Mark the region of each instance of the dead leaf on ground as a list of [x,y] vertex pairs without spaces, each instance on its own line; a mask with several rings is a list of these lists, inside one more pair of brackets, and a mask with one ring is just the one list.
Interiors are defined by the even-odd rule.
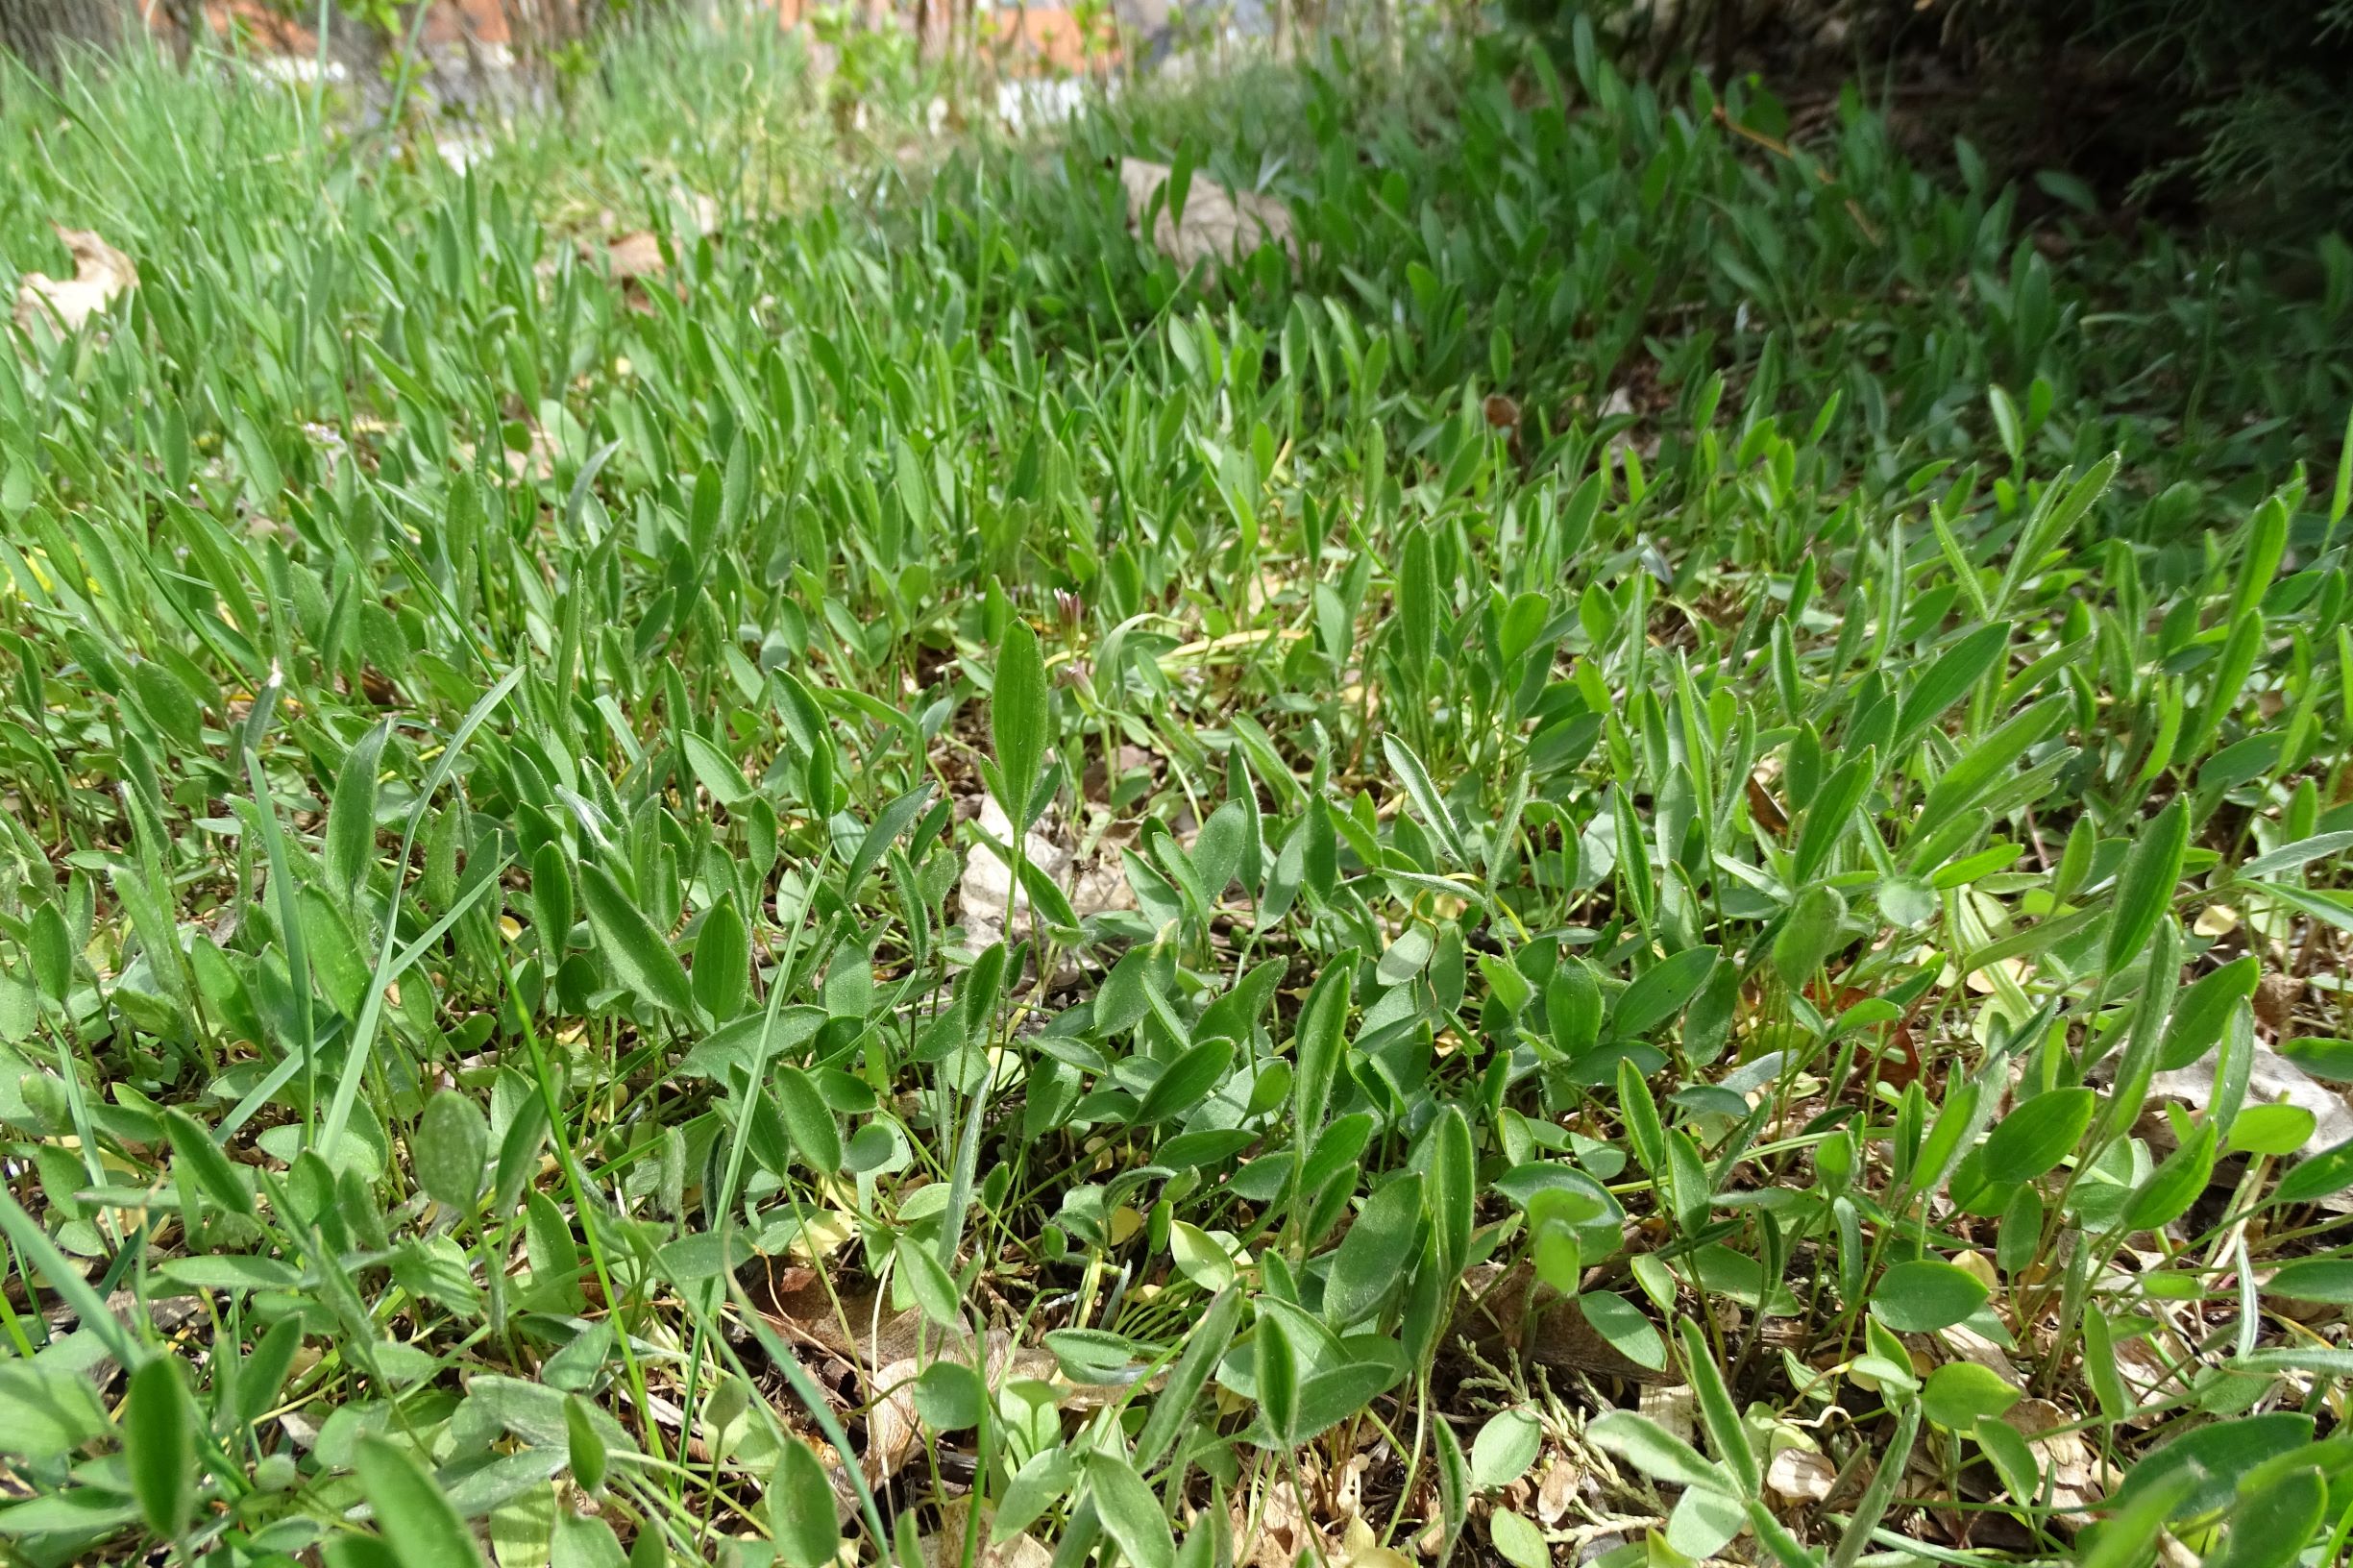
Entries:
[[862,1462],[869,1484],[876,1484],[897,1473],[920,1437],[920,1421],[913,1400],[913,1386],[922,1371],[922,1362],[909,1357],[882,1368],[873,1379],[876,1395],[867,1416],[867,1447]]
[[70,279],[54,279],[39,271],[23,274],[14,303],[13,319],[18,328],[31,331],[37,322],[74,331],[137,282],[137,272],[131,259],[93,232],[55,226],[55,232],[73,258],[76,271]]
[[[2243,1103],[2247,1106],[2285,1102],[2312,1112],[2315,1127],[2299,1152],[2307,1156],[2353,1138],[2353,1113],[2341,1095],[2260,1041],[2256,1043]],[[2178,1100],[2202,1113],[2213,1101],[2218,1053],[2211,1052],[2187,1067],[2156,1073],[2150,1080],[2150,1097]],[[2216,1179],[2235,1182],[2236,1177],[2222,1171]]]
[[1765,1479],[1767,1489],[1784,1499],[1801,1502],[1820,1502],[1828,1498],[1836,1481],[1837,1471],[1825,1456],[1815,1451],[1794,1446],[1778,1450],[1769,1464]]
[[1564,1457],[1554,1456],[1544,1472],[1537,1489],[1533,1507],[1539,1523],[1549,1528],[1557,1524],[1567,1513],[1581,1479],[1578,1467]]
[[2005,1383],[2015,1387],[2022,1385],[2024,1380],[2003,1348],[1991,1338],[1965,1325],[1953,1325],[1936,1332],[1944,1346],[1957,1360],[1972,1362],[1993,1372]]
[[1686,1443],[1696,1442],[1698,1432],[1697,1393],[1689,1384],[1656,1384],[1643,1388],[1638,1401],[1638,1412]]
[[[1196,170],[1190,183],[1180,221],[1172,217],[1164,203],[1154,218],[1151,237],[1157,250],[1187,269],[1208,260],[1232,260],[1254,252],[1261,243],[1274,243],[1296,264],[1297,253],[1289,211],[1281,202],[1256,193],[1228,191]],[[1140,230],[1151,208],[1154,195],[1171,177],[1170,165],[1127,157],[1120,161],[1119,175],[1128,199],[1131,228]]]
[[[1030,864],[1064,891],[1078,917],[1135,907],[1135,895],[1116,855],[1097,855],[1083,862],[1066,843],[1059,818],[1049,815],[1028,830],[1022,852]],[[1009,911],[1017,932],[1028,930],[1031,905],[1026,892],[1015,894],[1011,867],[987,842],[969,850],[958,890],[963,922],[970,944],[983,949],[1006,936]],[[993,796],[982,796],[976,822],[988,839],[1009,846],[1013,836],[1012,822]]]
[[659,275],[667,269],[667,263],[659,238],[650,231],[638,230],[614,238],[605,247],[606,265],[611,275],[617,280],[625,281]]
[[[970,1507],[969,1498],[956,1498],[941,1503],[939,1531],[918,1538],[923,1568],[955,1568],[961,1563]],[[1025,1531],[1001,1543],[993,1543],[989,1518],[985,1511],[978,1533],[975,1568],[1048,1568],[1053,1555]]]
[[1285,1479],[1268,1490],[1254,1521],[1247,1493],[1236,1496],[1232,1503],[1233,1560],[1237,1568],[1293,1568],[1310,1546],[1310,1533],[1315,1533],[1317,1554],[1327,1558],[1334,1556],[1333,1544],[1313,1531],[1296,1489]]
[[1622,1354],[1592,1327],[1576,1302],[1536,1280],[1532,1266],[1524,1262],[1507,1270],[1499,1265],[1484,1265],[1466,1276],[1466,1286],[1447,1338],[1468,1338],[1483,1357],[1516,1356],[1545,1366],[1622,1378],[1635,1383],[1657,1384],[1673,1381],[1667,1373],[1643,1366]]
[[2025,1436],[2038,1461],[2038,1469],[2050,1482],[2049,1500],[2063,1523],[2081,1524],[2080,1511],[2105,1497],[2113,1479],[2102,1461],[2079,1431],[2071,1430],[2077,1416],[2050,1401],[2031,1397],[2017,1404],[2001,1418]]
[[[919,1421],[912,1398],[913,1384],[926,1366],[944,1360],[980,1368],[986,1384],[994,1389],[1018,1377],[1052,1386],[1058,1407],[1082,1411],[1096,1409],[1126,1395],[1126,1388],[1070,1384],[1054,1354],[1040,1347],[1016,1344],[1007,1330],[993,1328],[976,1336],[966,1324],[944,1330],[915,1309],[893,1312],[875,1290],[828,1285],[814,1269],[797,1266],[772,1267],[766,1282],[766,1300],[754,1299],[771,1326],[794,1345],[830,1357],[855,1374],[868,1401],[866,1452],[862,1463],[870,1483],[888,1479],[905,1463],[919,1436]],[[1164,1373],[1144,1384],[1147,1390],[1164,1382]]]

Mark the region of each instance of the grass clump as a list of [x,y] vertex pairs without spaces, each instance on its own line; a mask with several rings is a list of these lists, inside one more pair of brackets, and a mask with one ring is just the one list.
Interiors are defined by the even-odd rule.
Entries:
[[[1140,98],[1043,146],[779,183],[762,104],[803,104],[788,54],[761,43],[707,135],[669,140],[617,70],[606,147],[526,123],[470,168],[326,135],[297,98],[135,72],[9,102],[10,234],[41,218],[107,233],[139,280],[73,331],[29,317],[0,385],[1,774],[0,1123],[6,1130],[8,1551],[37,1562],[176,1547],[247,1562],[1017,1560],[1209,1564],[1426,1556],[2116,1562],[2342,1537],[2344,1120],[2348,691],[2344,542],[2343,402],[2344,251],[2204,257],[2019,225],[2014,192],[1921,175],[1859,104],[1802,133],[1754,86],[1672,96],[1484,40],[1403,82],[1336,60],[1234,100]],[[1175,231],[1258,192],[1287,216],[1252,255],[1182,272],[1121,184],[1118,158],[1164,160]]]

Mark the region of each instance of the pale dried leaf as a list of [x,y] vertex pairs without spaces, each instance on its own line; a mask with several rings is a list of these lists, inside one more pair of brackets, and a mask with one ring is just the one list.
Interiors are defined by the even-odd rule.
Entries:
[[[1230,1503],[1235,1568],[1292,1568],[1312,1544],[1315,1553],[1328,1561],[1341,1556],[1341,1544],[1311,1525],[1311,1510],[1302,1506],[1300,1494],[1287,1479],[1266,1490],[1254,1522],[1246,1490]],[[1312,1492],[1316,1476],[1312,1468],[1302,1466]]]
[[[1153,218],[1152,242],[1163,254],[1187,269],[1209,260],[1231,260],[1250,254],[1262,243],[1272,242],[1296,263],[1297,253],[1289,211],[1278,201],[1253,193],[1228,191],[1197,170],[1189,184],[1181,221],[1172,218],[1164,203]],[[1128,199],[1131,228],[1141,228],[1157,191],[1171,177],[1170,165],[1131,158],[1120,159],[1119,175]]]
[[1548,1528],[1556,1525],[1567,1513],[1577,1489],[1579,1475],[1577,1467],[1564,1458],[1556,1456],[1547,1464],[1536,1492],[1533,1507],[1538,1521]]
[[1696,1443],[1698,1436],[1698,1416],[1695,1391],[1687,1384],[1654,1384],[1642,1388],[1639,1400],[1639,1412],[1686,1443]]
[[[940,1504],[940,1529],[935,1532],[920,1536],[919,1542],[923,1568],[960,1568],[970,1505],[968,1498],[958,1497]],[[1025,1531],[1001,1543],[993,1544],[986,1509],[978,1535],[975,1568],[1049,1568],[1053,1555]]]
[[68,251],[76,266],[74,277],[60,280],[37,271],[23,274],[14,302],[13,320],[18,328],[31,331],[37,322],[54,330],[61,322],[66,331],[74,331],[137,282],[137,271],[130,258],[92,231],[56,228],[57,236]]
[[1937,1336],[1955,1359],[1975,1363],[1995,1373],[2013,1387],[2022,1384],[2024,1380],[2002,1347],[1987,1336],[1965,1325],[1953,1325],[1937,1332]]
[[1640,1365],[1620,1352],[1593,1328],[1577,1303],[1537,1280],[1531,1264],[1523,1262],[1508,1269],[1491,1264],[1470,1270],[1446,1341],[1466,1337],[1483,1358],[1516,1356],[1542,1365],[1653,1384],[1667,1381],[1669,1374]]
[[[2300,1151],[2307,1155],[2353,1139],[2353,1114],[2341,1093],[2308,1075],[2301,1067],[2260,1041],[2255,1044],[2244,1104],[2286,1103],[2301,1107],[2313,1113],[2316,1126]],[[2175,1099],[2202,1112],[2212,1102],[2215,1087],[2217,1052],[2211,1052],[2187,1067],[2155,1073],[2148,1088],[2152,1098]],[[2236,1180],[2224,1173],[2217,1179]]]
[[1781,1449],[1772,1458],[1765,1479],[1767,1488],[1779,1497],[1793,1501],[1819,1502],[1829,1496],[1837,1476],[1836,1468],[1821,1453],[1795,1446]]
[[863,1465],[870,1485],[881,1482],[901,1468],[919,1438],[919,1419],[913,1401],[913,1384],[922,1370],[920,1361],[911,1358],[891,1363],[875,1375],[874,1384],[879,1395],[867,1412],[868,1440]]
[[606,247],[607,268],[616,280],[627,280],[657,276],[667,269],[659,238],[650,232],[640,230],[613,238]]
[[[1066,831],[1058,815],[1050,813],[1028,830],[1022,851],[1030,864],[1063,890],[1078,917],[1135,907],[1134,894],[1116,855],[1094,855],[1082,862],[1066,841]],[[1015,893],[1011,868],[988,843],[976,843],[968,853],[958,892],[968,940],[974,947],[987,947],[1007,935],[1009,909],[1017,934],[1030,926],[1030,900],[1026,892]],[[1011,821],[993,796],[982,796],[976,824],[988,840],[1010,845],[1013,835]]]
[[1351,1514],[1337,1551],[1329,1555],[1328,1559],[1334,1568],[1410,1568],[1410,1560],[1396,1551],[1380,1545],[1369,1524],[1360,1515]]

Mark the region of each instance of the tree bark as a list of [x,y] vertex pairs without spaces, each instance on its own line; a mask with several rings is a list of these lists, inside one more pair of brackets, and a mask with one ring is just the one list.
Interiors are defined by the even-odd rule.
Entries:
[[66,48],[76,43],[102,47],[118,39],[126,12],[116,0],[0,0],[0,49],[12,53],[44,75],[55,71]]

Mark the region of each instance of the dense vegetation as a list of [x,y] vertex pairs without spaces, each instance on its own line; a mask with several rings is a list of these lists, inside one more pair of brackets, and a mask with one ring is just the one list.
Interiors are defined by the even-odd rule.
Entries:
[[[790,39],[719,35],[621,50],[584,101],[447,161],[402,132],[341,132],[318,93],[136,63],[4,98],[0,262],[61,274],[43,221],[102,234],[138,274],[76,329],[24,309],[0,383],[0,1126],[6,1127],[0,1542],[29,1564],[174,1551],[257,1563],[958,1562],[1507,1561],[2130,1562],[2211,1548],[2235,1565],[2333,1560],[2350,1529],[2344,1104],[2353,665],[2345,553],[2353,251],[2223,255],[2022,211],[1964,144],[1931,176],[1854,100],[1801,127],[1756,86],[1635,86],[1594,54],[1458,39],[1135,96],[1042,143],[827,162]],[[1275,238],[1188,272],[1167,253],[1259,191]]]

